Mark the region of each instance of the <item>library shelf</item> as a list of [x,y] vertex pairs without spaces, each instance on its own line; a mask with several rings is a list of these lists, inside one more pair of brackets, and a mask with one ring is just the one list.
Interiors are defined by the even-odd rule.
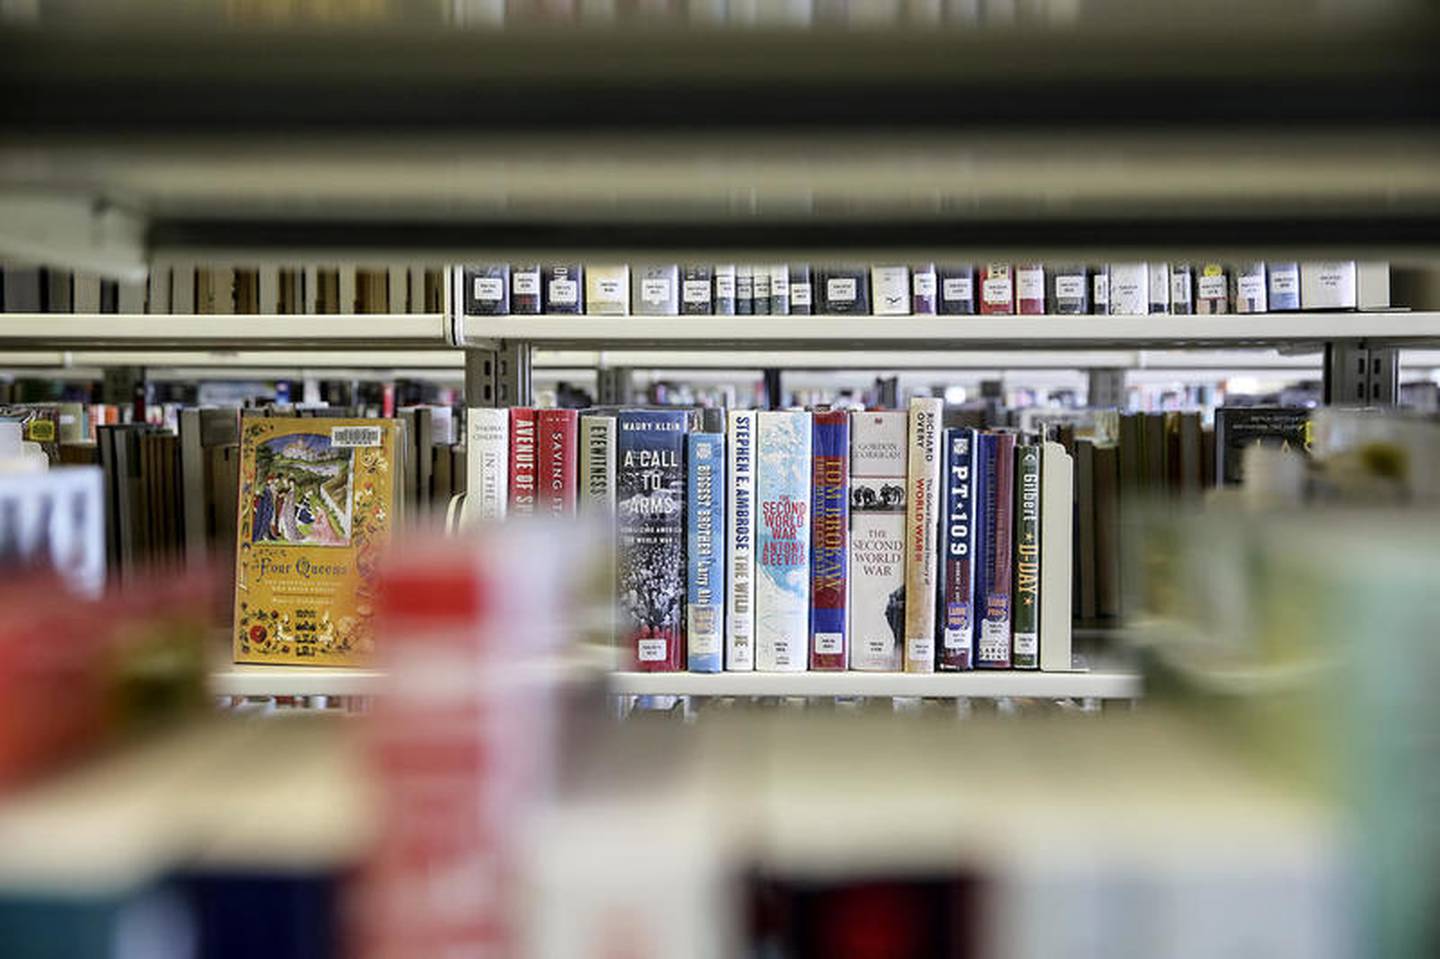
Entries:
[[1061,698],[1136,699],[1144,693],[1140,674],[1123,670],[1107,669],[1083,672],[993,671],[924,674],[855,672],[733,672],[706,674],[685,672],[665,673],[619,672],[610,674],[610,691],[615,694],[750,697],[872,697],[981,698],[1010,697]]
[[448,321],[444,314],[307,314],[303,315],[6,313],[0,315],[0,347],[54,349],[68,346],[89,351],[107,347],[264,349],[278,347],[301,348],[446,348]]
[[372,669],[270,665],[231,664],[219,666],[209,674],[209,690],[213,695],[261,697],[288,696],[371,696],[383,691],[387,678],[386,672]]

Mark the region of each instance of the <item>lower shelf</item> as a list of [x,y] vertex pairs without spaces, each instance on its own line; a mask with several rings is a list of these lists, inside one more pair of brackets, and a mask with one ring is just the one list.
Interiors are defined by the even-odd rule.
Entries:
[[619,695],[761,696],[982,698],[1005,697],[1131,699],[1142,696],[1142,678],[1136,673],[1118,670],[1067,672],[1006,671],[922,674],[847,672],[808,672],[786,673],[739,672],[718,674],[615,672],[610,675],[610,690]]

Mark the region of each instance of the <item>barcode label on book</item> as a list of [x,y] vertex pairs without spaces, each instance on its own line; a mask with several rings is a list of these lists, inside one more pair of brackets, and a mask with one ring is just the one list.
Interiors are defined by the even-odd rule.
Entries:
[[998,621],[986,620],[981,625],[981,633],[978,654],[980,660],[988,662],[1008,662],[1010,658],[1010,647],[1011,635],[1009,620]]
[[642,639],[637,641],[637,657],[640,662],[660,662],[666,660],[666,641],[662,639]]
[[378,447],[382,445],[382,428],[377,426],[345,426],[347,427],[332,427],[330,441],[332,447]]
[[836,632],[816,632],[815,637],[815,653],[823,655],[837,655],[843,653],[843,634]]

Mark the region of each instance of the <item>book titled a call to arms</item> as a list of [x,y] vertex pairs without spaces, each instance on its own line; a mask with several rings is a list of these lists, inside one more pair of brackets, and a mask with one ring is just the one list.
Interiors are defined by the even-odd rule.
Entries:
[[253,417],[242,423],[234,625],[234,655],[237,662],[330,665],[358,665],[368,662],[374,645],[374,569],[392,529],[398,504],[395,477],[400,426],[396,420]]

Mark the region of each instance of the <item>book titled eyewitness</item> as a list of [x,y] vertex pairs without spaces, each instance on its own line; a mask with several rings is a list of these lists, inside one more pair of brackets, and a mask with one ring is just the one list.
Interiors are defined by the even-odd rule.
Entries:
[[847,564],[850,413],[844,410],[825,410],[813,413],[811,603],[810,664],[811,670],[845,670],[848,666],[847,616],[848,572]]
[[621,613],[620,636],[634,654],[636,668],[642,671],[677,671],[685,668],[684,609],[686,584],[684,535],[685,440],[690,414],[683,410],[621,410],[617,418],[617,583]]
[[850,526],[849,559],[851,669],[866,671],[898,671],[902,665],[904,624],[907,443],[907,414],[903,411],[853,412],[851,426]]
[[687,444],[687,632],[689,669],[698,672],[720,672],[723,665],[725,577],[725,437],[718,433],[690,433]]
[[509,471],[508,490],[509,496],[508,515],[530,516],[536,512],[537,494],[536,466],[537,462],[536,431],[536,409],[527,407],[511,407],[509,411]]
[[727,598],[725,667],[733,672],[754,670],[755,519],[754,515],[756,411],[733,410],[728,413],[727,436],[728,476],[727,519]]
[[811,413],[803,411],[761,411],[758,415],[756,487],[757,527],[755,618],[756,669],[763,671],[801,671],[806,670],[809,628],[811,473],[812,437]]
[[396,484],[400,426],[396,420],[248,417],[242,422],[234,616],[234,655],[236,662],[330,665],[356,665],[368,662],[374,643],[373,611],[376,564],[389,538],[399,503]]

